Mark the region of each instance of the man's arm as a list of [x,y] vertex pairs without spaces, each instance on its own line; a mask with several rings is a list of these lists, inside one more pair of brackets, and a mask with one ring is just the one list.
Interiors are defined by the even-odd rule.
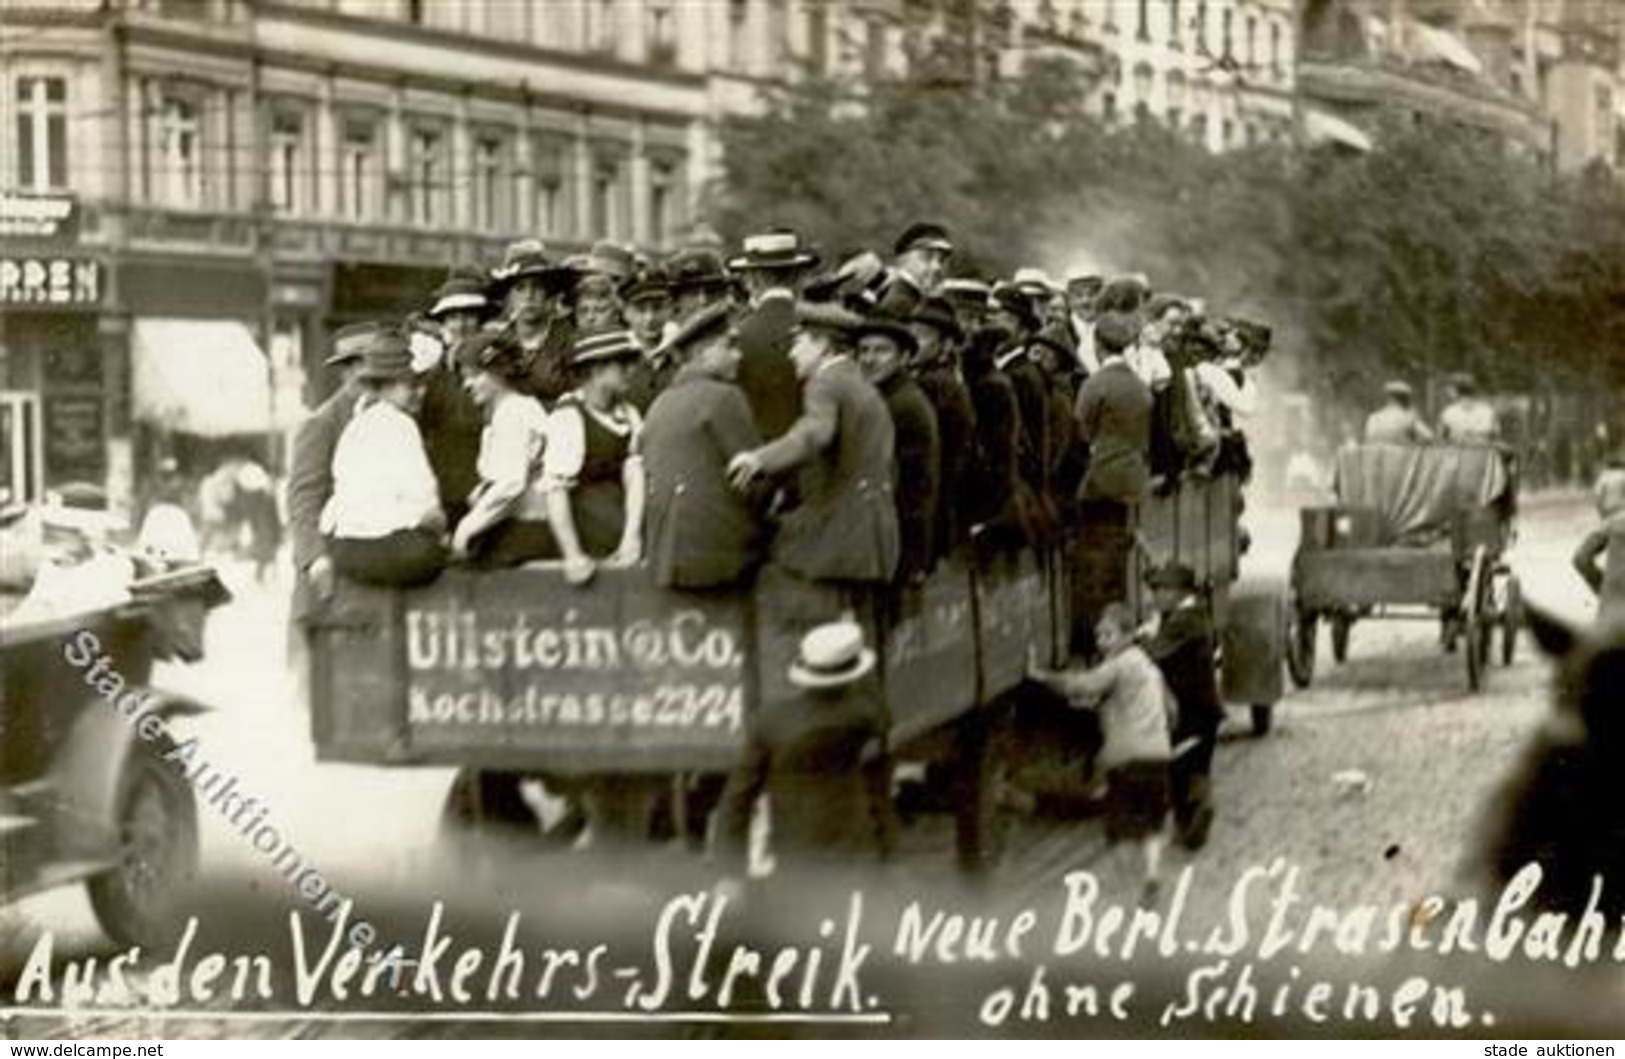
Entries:
[[292,556],[296,573],[301,575],[325,550],[319,527],[320,514],[332,491],[331,461],[335,438],[330,436],[329,424],[319,415],[313,414],[301,423],[295,435],[287,487],[287,500]]
[[829,446],[835,440],[839,418],[839,405],[835,386],[829,379],[816,375],[807,383],[803,412],[783,436],[755,451],[764,473],[779,474],[798,466]]

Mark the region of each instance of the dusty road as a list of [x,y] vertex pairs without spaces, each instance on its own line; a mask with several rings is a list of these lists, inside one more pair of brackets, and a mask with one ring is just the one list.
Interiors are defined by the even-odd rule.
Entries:
[[[1303,888],[1317,901],[1340,905],[1405,903],[1450,888],[1483,803],[1547,704],[1548,667],[1526,636],[1510,669],[1494,664],[1483,693],[1470,694],[1461,656],[1440,653],[1436,623],[1366,623],[1355,628],[1350,661],[1334,666],[1323,632],[1316,683],[1280,704],[1273,733],[1256,739],[1239,709],[1217,759],[1215,783],[1219,814],[1210,843],[1199,855],[1174,854],[1172,873],[1191,865],[1190,918],[1199,922],[1220,918],[1237,877],[1281,857],[1300,868]],[[445,769],[386,770],[317,763],[285,657],[281,586],[257,587],[234,577],[240,596],[212,622],[207,662],[164,674],[164,681],[223,707],[181,729],[198,738],[205,754],[270,808],[269,821],[340,889],[426,903],[429,895],[492,893],[492,904],[537,897],[537,882],[444,862],[435,843],[435,821],[450,778]],[[1138,865],[1120,851],[1107,853],[1097,822],[1026,819],[1017,824],[1009,860],[982,896],[987,907],[1010,912],[1056,901],[1067,873],[1086,869],[1099,880],[1104,894],[1132,905]],[[1584,590],[1565,562],[1590,513],[1581,498],[1537,498],[1526,505],[1513,564],[1535,594],[1573,614],[1584,611]],[[297,899],[245,839],[206,807],[203,814],[205,874],[221,880],[213,899],[295,907]],[[44,895],[7,910],[3,940],[12,960],[43,930],[55,932],[58,959],[110,954],[79,889]],[[950,863],[947,822],[931,819],[911,833],[890,882],[902,892],[940,891]],[[1296,516],[1288,512],[1253,516],[1254,549],[1246,564],[1250,575],[1281,575],[1295,542]],[[584,887],[614,903],[612,884],[637,889],[627,878],[570,879],[554,871],[546,888]],[[232,1033],[349,1032],[346,1026],[257,1023],[232,1027]],[[163,1033],[215,1035],[222,1026],[170,1020]],[[118,1021],[82,1028],[117,1036]],[[659,864],[677,863],[677,854],[659,853]],[[704,869],[684,862],[679,875]]]

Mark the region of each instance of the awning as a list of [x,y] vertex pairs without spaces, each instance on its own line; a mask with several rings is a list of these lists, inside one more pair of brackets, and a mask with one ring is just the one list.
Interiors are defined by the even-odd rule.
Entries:
[[1374,144],[1368,134],[1348,121],[1325,111],[1310,109],[1305,113],[1305,130],[1310,144],[1333,143],[1362,152],[1370,152]]
[[272,402],[268,362],[245,324],[235,320],[209,320],[143,317],[134,319],[132,402],[134,417],[172,431],[210,437],[268,432],[272,426]]

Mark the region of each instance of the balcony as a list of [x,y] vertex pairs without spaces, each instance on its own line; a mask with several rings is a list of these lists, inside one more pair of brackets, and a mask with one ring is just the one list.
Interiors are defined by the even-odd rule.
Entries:
[[1305,55],[1298,64],[1297,85],[1306,98],[1328,102],[1343,108],[1398,108],[1439,115],[1526,142],[1542,143],[1546,134],[1540,116],[1533,107],[1479,79],[1453,69],[1419,64],[1408,64],[1395,59],[1342,59],[1321,55]]

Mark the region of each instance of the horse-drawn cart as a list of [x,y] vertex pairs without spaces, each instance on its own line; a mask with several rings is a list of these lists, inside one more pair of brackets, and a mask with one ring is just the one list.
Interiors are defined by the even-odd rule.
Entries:
[[1307,687],[1314,675],[1318,628],[1323,619],[1328,624],[1334,660],[1346,661],[1355,621],[1371,618],[1439,618],[1446,650],[1463,649],[1470,689],[1480,688],[1496,631],[1500,633],[1502,662],[1512,662],[1521,615],[1520,589],[1503,556],[1512,538],[1515,486],[1500,450],[1490,446],[1442,446],[1373,445],[1348,448],[1339,455],[1336,485],[1339,504],[1301,511],[1301,539],[1292,566],[1290,668],[1295,683]]

